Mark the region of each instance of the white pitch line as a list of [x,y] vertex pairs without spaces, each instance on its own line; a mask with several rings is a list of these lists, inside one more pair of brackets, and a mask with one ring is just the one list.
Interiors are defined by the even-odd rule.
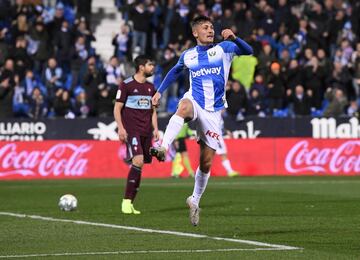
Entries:
[[72,223],[77,224],[94,226],[128,230],[144,232],[150,233],[154,233],[172,235],[186,237],[199,238],[203,238],[221,241],[225,241],[238,243],[259,246],[274,248],[282,250],[298,250],[303,248],[290,246],[275,244],[266,243],[262,242],[247,240],[216,237],[198,234],[173,231],[163,230],[159,230],[143,228],[110,224],[93,222],[65,219],[58,219],[50,217],[45,217],[36,215],[32,215],[20,214],[8,212],[0,212],[0,215],[7,216],[22,218],[27,218],[47,221]]
[[0,255],[0,258],[25,258],[36,257],[67,256],[73,256],[96,255],[109,255],[132,254],[138,254],[161,253],[202,253],[221,252],[225,252],[248,251],[276,251],[287,250],[289,249],[273,248],[247,248],[249,249],[241,248],[226,248],[222,249],[195,249],[173,250],[152,250],[130,251],[125,251],[93,252],[89,252],[67,253],[53,253],[39,254],[17,255]]
[[[323,185],[332,184],[359,184],[360,180],[343,180],[335,181],[337,180],[329,181],[297,181],[293,180],[295,181],[246,181],[240,182],[242,181],[236,182],[237,181],[231,182],[212,182],[211,185],[214,186],[235,186],[239,185],[243,186],[258,185],[266,185],[264,186],[273,185],[304,185],[304,184],[308,185],[312,185],[325,184]],[[192,183],[185,183],[181,182],[175,183],[177,182],[169,183],[148,183],[144,181],[145,182],[140,185],[145,186],[190,186],[194,184]]]

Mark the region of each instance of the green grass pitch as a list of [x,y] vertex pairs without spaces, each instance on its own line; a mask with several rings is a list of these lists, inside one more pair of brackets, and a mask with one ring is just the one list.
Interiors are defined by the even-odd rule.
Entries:
[[[0,181],[0,259],[12,256],[27,256],[27,259],[229,259],[360,259],[360,177],[241,177],[232,179],[224,178],[211,178],[200,205],[202,209],[199,227],[190,226],[185,200],[192,191],[193,179],[144,179],[135,204],[136,208],[142,211],[141,215],[124,215],[119,211],[124,188],[124,180],[117,179],[38,181]],[[78,198],[79,206],[75,212],[61,212],[57,205],[60,196],[67,193],[73,194]],[[285,250],[271,246],[238,242],[241,240],[247,240],[276,245],[300,248],[295,250]],[[166,234],[150,232],[151,230],[174,231],[183,233]],[[82,221],[86,222],[64,222],[63,219]],[[42,216],[46,219],[38,219],[30,216]],[[192,236],[187,234],[205,235],[201,237]],[[111,224],[104,227],[100,224]],[[127,227],[141,228],[136,230]]]

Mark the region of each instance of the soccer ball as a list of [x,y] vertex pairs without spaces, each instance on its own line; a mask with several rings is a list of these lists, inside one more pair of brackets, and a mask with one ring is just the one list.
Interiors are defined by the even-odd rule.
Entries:
[[62,196],[61,197],[59,201],[58,206],[59,206],[61,210],[66,211],[72,211],[76,209],[77,207],[78,202],[75,196],[74,196],[70,194],[66,194]]

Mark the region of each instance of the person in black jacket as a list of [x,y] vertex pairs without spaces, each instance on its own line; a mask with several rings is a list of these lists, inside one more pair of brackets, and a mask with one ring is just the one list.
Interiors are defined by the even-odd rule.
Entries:
[[235,118],[236,120],[240,121],[244,119],[244,114],[246,110],[247,104],[247,95],[244,86],[237,81],[233,81],[231,85],[230,89],[226,91],[226,97],[228,104],[227,113],[231,116]]
[[301,85],[297,85],[294,90],[290,89],[287,90],[287,94],[288,102],[292,104],[293,108],[294,115],[299,116],[301,116],[310,115],[311,111],[311,105],[312,101],[311,100],[312,94],[312,90],[309,89],[309,90],[305,92],[304,87]]
[[285,86],[285,81],[280,73],[280,71],[281,67],[279,63],[275,62],[270,65],[271,73],[269,77],[267,86],[269,90],[268,94],[269,100],[269,105],[270,113],[272,114],[274,110],[282,109],[283,107],[284,102]]

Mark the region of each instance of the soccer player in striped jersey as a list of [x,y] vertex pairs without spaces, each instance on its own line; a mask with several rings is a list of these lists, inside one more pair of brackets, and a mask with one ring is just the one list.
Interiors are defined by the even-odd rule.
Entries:
[[221,110],[227,107],[225,92],[225,88],[229,73],[232,60],[235,55],[251,55],[253,51],[251,46],[241,39],[236,37],[234,33],[229,29],[224,29],[221,34],[224,40],[218,44],[214,44],[214,28],[210,19],[205,16],[198,16],[191,23],[192,32],[197,42],[197,46],[184,51],[181,55],[177,63],[168,73],[155,94],[152,99],[152,104],[157,106],[164,90],[173,83],[184,68],[189,70],[190,89],[184,96],[179,103],[176,113],[172,116],[166,129],[161,147],[152,147],[149,152],[160,161],[164,161],[166,151],[182,127],[185,121],[194,121],[196,125],[197,136],[200,147],[200,164],[196,171],[193,194],[187,198],[186,202],[190,209],[190,221],[195,227],[199,222],[199,214],[200,210],[199,205],[200,199],[207,185],[213,158],[218,147],[222,137],[221,130]]

